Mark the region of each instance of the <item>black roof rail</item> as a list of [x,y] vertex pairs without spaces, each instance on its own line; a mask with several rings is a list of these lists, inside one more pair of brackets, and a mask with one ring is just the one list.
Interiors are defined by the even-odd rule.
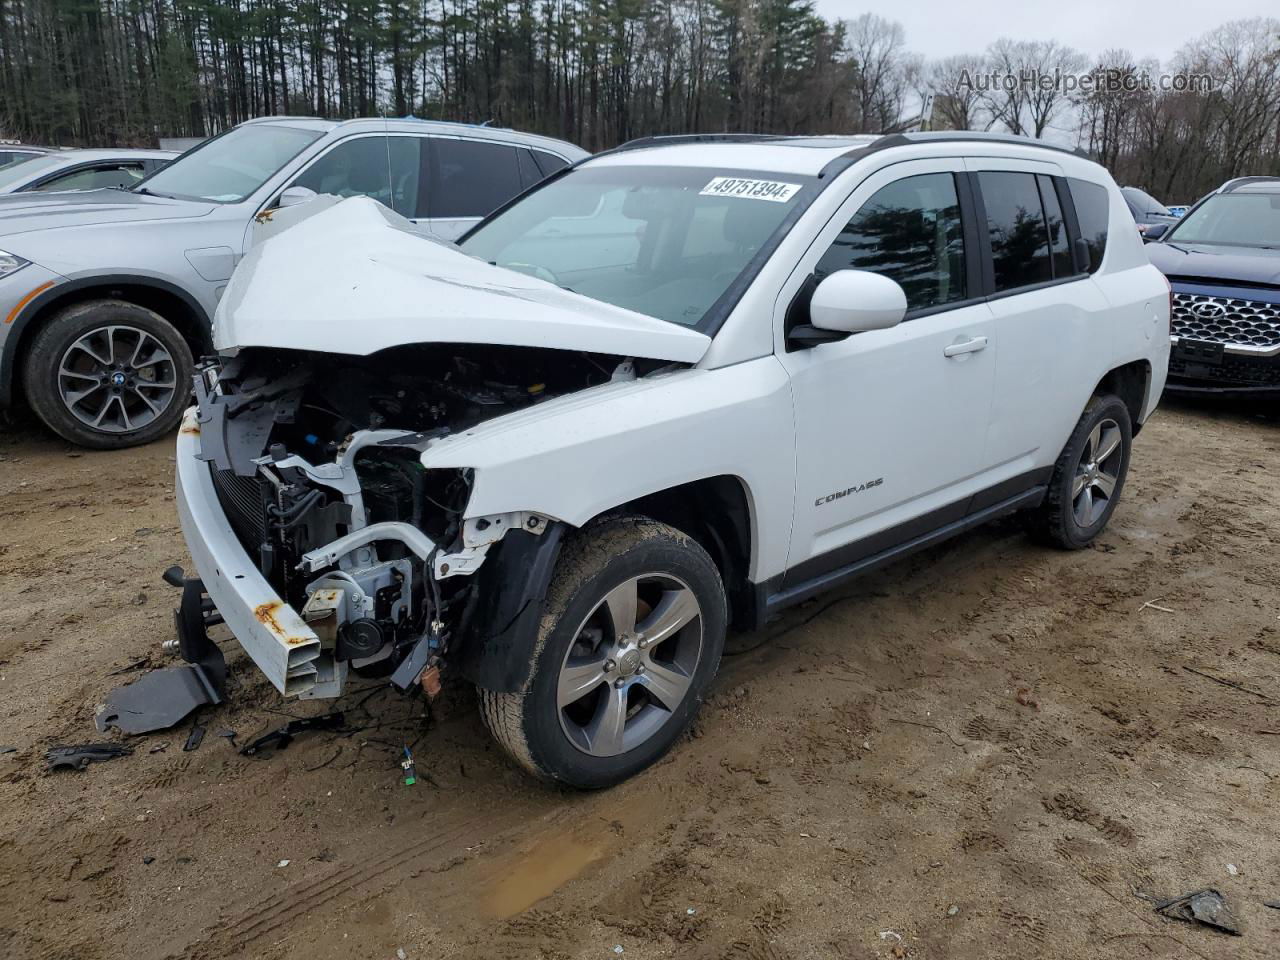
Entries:
[[1252,176],[1246,176],[1232,179],[1223,184],[1216,192],[1229,193],[1241,187],[1254,183],[1271,182],[1280,184],[1280,177],[1275,176],[1257,175]]
[[1086,159],[1091,159],[1086,152],[1078,148],[1070,148],[1023,136],[975,131],[927,131],[929,132],[887,134],[869,144],[852,149],[829,162],[818,175],[819,179],[823,179],[841,171],[857,160],[874,152],[890,148],[937,142],[990,142],[1035,147],[1068,153]]
[[786,135],[770,134],[736,133],[705,133],[701,134],[680,134],[647,136],[627,141],[603,153],[613,153],[642,148],[686,144],[728,142],[754,143],[789,139]]
[[1068,147],[1029,137],[1009,134],[979,131],[928,131],[912,133],[897,133],[884,136],[870,145],[868,149],[876,150],[922,143],[943,142],[982,142],[1034,147],[1062,152],[1089,159],[1087,152],[1078,147]]

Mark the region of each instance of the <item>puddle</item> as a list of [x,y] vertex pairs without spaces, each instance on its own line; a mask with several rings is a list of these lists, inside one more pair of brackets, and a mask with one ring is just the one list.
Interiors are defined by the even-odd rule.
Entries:
[[492,886],[485,898],[486,913],[499,918],[507,918],[523,912],[574,878],[590,864],[601,857],[603,850],[602,844],[588,843],[571,836],[561,834],[542,840],[531,849],[520,854],[504,867],[504,876]]

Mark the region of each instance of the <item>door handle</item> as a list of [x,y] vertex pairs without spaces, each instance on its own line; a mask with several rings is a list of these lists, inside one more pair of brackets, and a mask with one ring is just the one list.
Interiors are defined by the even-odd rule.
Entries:
[[954,357],[966,354],[979,352],[987,347],[988,337],[980,336],[946,346],[943,352],[945,357]]

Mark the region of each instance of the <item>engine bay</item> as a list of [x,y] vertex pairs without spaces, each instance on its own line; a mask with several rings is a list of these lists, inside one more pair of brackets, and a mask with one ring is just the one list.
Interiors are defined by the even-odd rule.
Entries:
[[242,547],[280,598],[297,612],[319,639],[320,652],[304,686],[311,696],[336,696],[348,669],[364,675],[391,675],[402,687],[416,682],[428,667],[441,665],[466,610],[474,605],[474,572],[509,529],[540,534],[548,518],[519,514],[463,519],[473,479],[470,469],[424,469],[420,454],[434,442],[496,417],[615,380],[638,376],[631,360],[605,355],[520,347],[414,345],[364,357],[264,348],[247,349],[203,366],[196,381],[200,459],[207,462],[218,503]]

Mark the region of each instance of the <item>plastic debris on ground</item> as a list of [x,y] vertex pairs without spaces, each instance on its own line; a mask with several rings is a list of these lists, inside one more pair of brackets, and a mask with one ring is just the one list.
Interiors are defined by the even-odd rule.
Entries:
[[1178,897],[1156,902],[1153,909],[1164,916],[1210,927],[1235,936],[1242,935],[1240,926],[1227,904],[1224,896],[1217,889],[1207,888],[1184,894]]
[[95,723],[100,733],[113,726],[126,734],[141,734],[171,728],[201,706],[219,704],[222,698],[209,682],[204,672],[190,664],[151,671],[131,684],[113,689],[108,695],[105,704],[95,717]]
[[257,737],[240,749],[241,755],[252,756],[259,754],[267,747],[273,747],[277,750],[284,750],[298,734],[315,731],[337,731],[341,732],[345,730],[345,720],[343,712],[337,711],[331,713],[309,718],[293,719],[282,727]]
[[91,763],[107,761],[132,754],[132,749],[122,744],[103,743],[99,744],[66,745],[54,746],[45,752],[49,770],[66,769],[83,770]]

